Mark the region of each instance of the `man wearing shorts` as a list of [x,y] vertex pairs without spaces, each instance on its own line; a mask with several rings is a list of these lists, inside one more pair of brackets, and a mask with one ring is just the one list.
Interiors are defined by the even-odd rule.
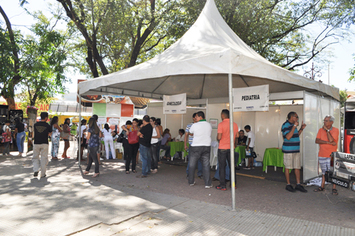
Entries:
[[[283,124],[281,128],[284,140],[282,148],[283,154],[284,152],[284,157],[285,175],[287,183],[286,190],[293,192],[297,190],[303,192],[307,192],[301,184],[300,186],[300,171],[301,167],[300,144],[300,140],[299,136],[307,125],[302,122],[301,128],[298,131],[297,126],[299,125],[297,113],[292,111],[288,114],[287,118],[288,120]],[[296,177],[297,184],[294,189],[290,183],[289,170],[294,168]]]
[[[330,170],[331,153],[337,151],[337,147],[339,135],[339,129],[332,127],[334,121],[334,117],[329,115],[324,118],[324,124],[322,128],[318,131],[315,142],[317,144],[319,144],[319,151],[318,156],[319,162],[322,172],[322,182],[320,187],[314,190],[315,192],[319,192],[324,190],[325,182],[325,172]],[[333,195],[338,195],[335,184],[334,183],[332,191]]]

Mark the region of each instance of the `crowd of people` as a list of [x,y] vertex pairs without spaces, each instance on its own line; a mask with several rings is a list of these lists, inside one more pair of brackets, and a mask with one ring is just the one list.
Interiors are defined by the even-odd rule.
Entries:
[[[142,165],[142,171],[136,178],[146,178],[151,173],[157,173],[160,160],[160,149],[165,151],[163,159],[171,159],[169,141],[183,141],[185,149],[188,154],[188,162],[186,172],[189,186],[195,186],[195,172],[197,168],[197,176],[204,180],[205,188],[212,188],[212,180],[219,179],[219,185],[215,188],[223,191],[227,190],[227,182],[234,178],[230,176],[232,165],[230,155],[230,131],[229,110],[223,109],[221,113],[222,122],[218,124],[217,134],[218,148],[218,166],[215,177],[212,179],[210,175],[210,157],[212,138],[212,125],[206,121],[204,112],[200,111],[192,115],[193,122],[187,125],[185,130],[179,128],[179,135],[172,140],[169,128],[163,129],[160,119],[145,115],[142,120],[134,119],[121,127],[122,131],[119,135],[106,124],[101,131],[98,125],[98,116],[94,115],[89,119],[88,128],[86,119],[81,120],[80,147],[80,157],[87,146],[88,151],[87,166],[84,174],[89,174],[93,161],[95,165],[95,171],[93,177],[99,176],[100,156],[100,138],[104,140],[107,160],[111,156],[115,159],[114,139],[120,139],[123,145],[126,174],[137,173],[136,166],[139,155]],[[41,171],[41,177],[46,177],[46,166],[48,162],[48,137],[51,136],[52,142],[51,159],[58,159],[59,139],[63,138],[65,144],[62,158],[68,158],[66,154],[69,146],[70,127],[67,119],[62,127],[58,125],[58,117],[54,116],[48,125],[48,113],[42,112],[41,121],[34,124],[34,136],[33,159],[34,177]],[[301,184],[300,179],[301,160],[300,153],[300,135],[306,127],[305,123],[299,124],[297,112],[290,112],[282,125],[281,129],[284,140],[282,148],[284,155],[286,190],[292,192],[298,191],[307,192]],[[321,186],[313,191],[319,192],[324,190],[325,178],[326,171],[330,169],[330,160],[331,153],[337,150],[339,130],[332,126],[335,118],[327,115],[324,119],[324,125],[318,132],[315,142],[320,145],[319,154],[319,161],[323,176]],[[243,130],[238,130],[238,126],[235,122],[233,126],[234,148],[240,145],[245,146],[246,156],[249,160],[245,170],[254,169],[253,160],[256,156],[254,151],[255,143],[255,135],[250,125],[246,125]],[[16,135],[20,153],[22,153],[24,127],[20,121],[16,120]],[[293,168],[297,182],[295,187],[291,186],[289,174]],[[236,175],[234,175],[235,182],[231,181],[230,188],[236,188]],[[3,127],[3,132],[9,132],[8,121]],[[335,196],[338,194],[334,184],[332,192]],[[5,142],[4,154],[9,153]]]

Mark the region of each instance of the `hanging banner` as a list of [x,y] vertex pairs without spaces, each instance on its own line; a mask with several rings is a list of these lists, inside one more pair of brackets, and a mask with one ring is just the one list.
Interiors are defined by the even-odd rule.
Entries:
[[256,86],[244,88],[234,88],[233,91],[233,112],[244,111],[269,111],[269,85],[263,85],[261,86]]
[[186,93],[182,93],[184,94],[180,94],[171,96],[163,96],[163,114],[186,114]]

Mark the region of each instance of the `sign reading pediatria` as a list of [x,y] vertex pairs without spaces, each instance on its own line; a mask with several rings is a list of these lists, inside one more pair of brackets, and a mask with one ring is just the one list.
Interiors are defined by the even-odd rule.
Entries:
[[185,114],[186,112],[186,93],[182,93],[184,94],[180,94],[171,96],[163,96],[163,114]]
[[233,105],[233,110],[234,112],[243,111],[269,111],[269,85],[263,85],[261,86],[257,86],[242,88],[234,88],[233,91],[233,98],[234,96]]

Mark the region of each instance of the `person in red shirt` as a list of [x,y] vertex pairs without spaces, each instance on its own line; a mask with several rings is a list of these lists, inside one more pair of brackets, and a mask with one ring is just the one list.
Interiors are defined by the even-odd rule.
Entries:
[[[221,113],[221,117],[222,121],[218,126],[217,135],[217,140],[219,141],[218,154],[219,173],[220,177],[220,185],[215,188],[219,190],[225,191],[227,190],[226,185],[225,177],[225,173],[226,161],[227,161],[230,168],[232,168],[231,164],[230,155],[230,150],[231,146],[230,139],[230,127],[229,110],[225,109],[223,109]],[[233,140],[234,140],[239,137],[238,128],[237,124],[233,121],[233,130],[234,136]],[[232,143],[232,148],[234,148],[234,143]],[[236,183],[236,179],[235,177],[235,181]],[[231,183],[232,185],[235,183]]]
[[[322,181],[321,186],[315,189],[314,192],[319,192],[324,190],[325,182],[325,172],[330,169],[331,153],[337,151],[337,147],[339,135],[339,129],[332,127],[333,123],[335,119],[334,117],[329,115],[324,118],[324,124],[322,128],[318,131],[315,143],[319,144],[319,152],[318,154],[319,162],[322,172]],[[338,195],[335,184],[334,183],[332,191],[333,195]]]

